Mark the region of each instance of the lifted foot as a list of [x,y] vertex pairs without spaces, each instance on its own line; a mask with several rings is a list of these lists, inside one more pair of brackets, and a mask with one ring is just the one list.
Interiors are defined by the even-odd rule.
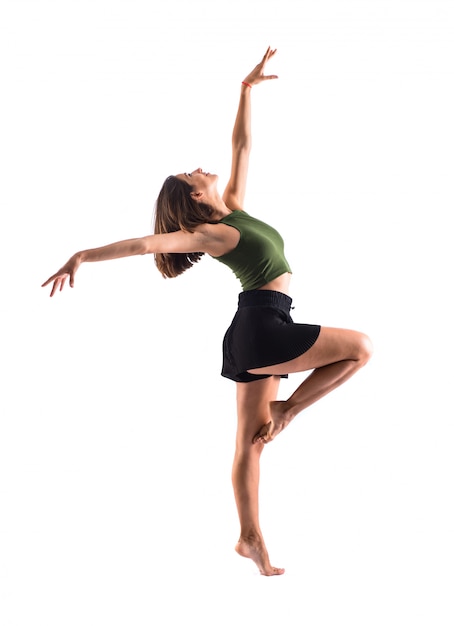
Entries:
[[286,407],[286,401],[274,401],[270,403],[270,410],[271,420],[260,429],[253,439],[253,443],[261,442],[262,443],[268,443],[274,439],[278,434],[284,430],[293,419]]

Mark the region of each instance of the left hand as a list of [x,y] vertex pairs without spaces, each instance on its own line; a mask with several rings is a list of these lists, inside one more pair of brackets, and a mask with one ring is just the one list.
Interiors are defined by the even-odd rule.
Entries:
[[269,46],[266,52],[261,61],[243,81],[251,85],[255,85],[266,80],[276,79],[279,77],[276,75],[264,75],[264,69],[266,64],[275,54],[277,50],[272,50]]
[[68,276],[70,287],[74,287],[74,277],[81,263],[80,254],[77,253],[71,257],[63,267],[46,281],[41,286],[45,287],[53,281],[50,297],[53,297],[57,290],[62,291]]

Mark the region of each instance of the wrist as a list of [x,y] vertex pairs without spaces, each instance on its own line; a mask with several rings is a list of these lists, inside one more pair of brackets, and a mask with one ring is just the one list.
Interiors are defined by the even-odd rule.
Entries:
[[242,88],[243,86],[246,90],[251,89],[252,89],[252,84],[247,81],[242,81]]

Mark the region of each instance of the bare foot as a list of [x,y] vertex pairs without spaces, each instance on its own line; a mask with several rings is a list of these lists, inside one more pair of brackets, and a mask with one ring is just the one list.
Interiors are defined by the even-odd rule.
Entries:
[[286,571],[282,568],[278,568],[271,566],[266,548],[262,538],[245,538],[241,537],[235,547],[237,553],[244,557],[252,559],[257,566],[261,574],[266,576],[281,575]]
[[264,425],[253,438],[253,443],[259,442],[268,443],[274,439],[292,421],[293,417],[286,408],[286,401],[274,401],[270,403],[270,407],[271,421]]

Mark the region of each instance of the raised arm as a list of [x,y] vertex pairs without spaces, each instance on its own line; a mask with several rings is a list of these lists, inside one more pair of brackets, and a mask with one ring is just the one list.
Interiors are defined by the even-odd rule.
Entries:
[[275,55],[276,51],[268,48],[260,63],[246,77],[241,85],[240,101],[235,121],[232,137],[232,161],[230,178],[223,195],[223,200],[231,210],[242,210],[245,196],[250,151],[251,147],[251,93],[252,87],[266,80],[278,78],[276,75],[264,75],[265,64]]

